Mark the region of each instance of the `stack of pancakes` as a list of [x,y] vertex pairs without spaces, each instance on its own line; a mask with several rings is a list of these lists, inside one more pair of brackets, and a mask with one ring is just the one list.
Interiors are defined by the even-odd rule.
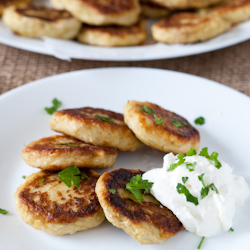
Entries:
[[[20,3],[28,3],[29,0],[0,0],[0,15],[4,8],[3,22],[8,26],[16,33],[25,36],[40,38],[44,36],[67,39],[72,39],[76,38],[79,42],[93,45],[104,46],[128,46],[142,44],[146,38],[146,30],[144,18],[164,18],[152,25],[152,32],[153,38],[157,41],[171,44],[174,43],[193,43],[206,40],[216,36],[228,30],[233,25],[250,19],[250,0],[139,0],[50,0],[53,9],[37,8],[29,6],[20,7]],[[11,7],[5,8],[10,5]]]
[[[115,226],[121,228],[142,244],[160,243],[173,236],[183,229],[182,225],[170,210],[162,205],[150,194],[142,194],[146,202],[140,203],[131,192],[126,189],[126,185],[133,176],[144,174],[139,170],[120,169],[107,172],[100,177],[92,168],[109,168],[113,166],[119,151],[135,151],[141,148],[144,144],[164,152],[185,153],[193,146],[198,150],[199,144],[199,133],[186,119],[157,105],[147,102],[129,101],[124,108],[124,115],[103,109],[95,109],[89,107],[63,110],[55,112],[49,122],[50,127],[55,131],[63,133],[63,135],[55,135],[32,142],[22,150],[22,157],[28,165],[42,170],[27,177],[18,189],[15,195],[16,207],[19,214],[24,221],[35,228],[55,235],[72,234],[76,232],[98,226],[104,221],[105,217]],[[80,179],[79,187],[75,185],[67,185],[59,176],[64,172],[76,171],[74,176],[62,178],[72,178],[69,183],[74,182],[74,178],[81,178],[77,174],[85,177]],[[176,120],[184,126],[176,126],[172,123]],[[161,120],[161,124],[155,121]]]

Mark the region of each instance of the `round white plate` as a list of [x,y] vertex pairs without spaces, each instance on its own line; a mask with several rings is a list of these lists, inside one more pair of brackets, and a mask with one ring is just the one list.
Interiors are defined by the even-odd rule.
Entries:
[[[151,44],[153,40],[152,39],[149,31],[148,39],[145,44],[147,45],[127,47],[115,47],[111,48],[86,45],[73,41],[69,41],[58,39],[45,38],[42,40],[24,37],[16,35],[0,21],[0,43],[21,49],[43,54],[51,55],[63,60],[78,59],[117,61],[140,61],[147,60],[164,59],[180,57],[198,54],[216,50],[240,43],[249,39],[250,39],[250,21],[239,24],[231,28],[230,30],[223,34],[207,41],[194,44],[182,45],[184,44],[169,45],[161,43],[155,43]],[[150,30],[151,22],[148,22],[148,30]]]
[[[186,231],[180,233],[161,244],[149,245],[141,245],[122,230],[113,226],[107,221],[98,227],[72,235],[54,236],[44,232],[36,230],[23,222],[16,212],[13,196],[17,188],[23,181],[22,176],[39,171],[27,165],[22,159],[21,150],[31,141],[55,134],[48,126],[48,122],[51,116],[44,111],[44,107],[51,106],[51,100],[56,97],[63,103],[61,109],[89,106],[102,108],[122,112],[124,104],[129,100],[148,101],[158,104],[185,117],[199,130],[201,137],[201,148],[207,146],[210,152],[215,151],[219,152],[219,158],[225,161],[234,167],[234,173],[245,177],[248,183],[250,182],[249,159],[250,146],[249,142],[250,136],[249,126],[250,122],[250,98],[236,91],[215,82],[186,74],[169,71],[144,68],[107,68],[72,72],[50,77],[27,84],[10,91],[0,96],[0,153],[0,208],[9,210],[9,214],[5,215],[0,214],[0,234],[1,250],[38,250],[51,249],[55,250],[82,249],[125,250],[131,249],[144,250],[154,249],[183,250],[197,249],[200,238]],[[234,232],[229,232],[210,238],[206,238],[202,250],[214,249],[225,250],[248,249],[250,242],[250,220],[249,215],[250,203],[248,199],[245,205],[237,209],[233,224]],[[162,158],[164,154],[145,147],[139,151],[131,153],[125,152],[119,153],[114,169],[127,168],[146,170],[156,167],[162,167]],[[202,126],[196,126],[193,121],[200,116],[205,117],[206,123]]]

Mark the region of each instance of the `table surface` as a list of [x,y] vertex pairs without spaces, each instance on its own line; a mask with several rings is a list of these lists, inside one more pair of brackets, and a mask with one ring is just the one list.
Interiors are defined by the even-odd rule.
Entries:
[[137,62],[119,62],[97,61],[81,60],[63,61],[50,56],[33,53],[13,48],[0,44],[0,94],[16,87],[32,81],[56,74],[83,69],[110,67],[145,67],[165,69],[188,73],[210,79],[216,81],[233,88],[249,96],[250,96],[250,39],[249,41],[223,49],[216,51],[193,56],[172,59]]

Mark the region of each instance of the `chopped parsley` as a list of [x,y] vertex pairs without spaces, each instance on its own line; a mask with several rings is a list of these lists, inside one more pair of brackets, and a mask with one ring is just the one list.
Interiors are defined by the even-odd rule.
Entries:
[[45,111],[49,114],[51,115],[58,110],[58,108],[63,104],[55,98],[52,100],[52,102],[53,106],[49,108],[45,107]]
[[160,125],[162,125],[166,122],[164,121],[160,118],[159,117],[159,120],[155,114],[154,113],[155,120],[155,124]]
[[205,119],[202,117],[197,117],[199,118],[195,119],[194,123],[195,121],[195,124],[199,125],[203,125],[205,123]]
[[186,154],[186,156],[192,156],[197,154],[196,150],[195,150],[194,146],[191,148],[190,149]]
[[182,154],[180,152],[177,156],[177,158],[180,160],[176,163],[172,163],[167,171],[172,171],[180,165],[184,163],[185,161],[184,157],[186,157]]
[[74,147],[81,147],[79,145],[75,145],[67,142],[63,143],[59,143],[56,145],[66,145]]
[[182,180],[185,185],[186,181],[190,178],[188,177],[182,177]]
[[234,229],[231,227],[229,230],[229,231],[234,232]]
[[178,183],[176,187],[178,193],[180,194],[184,194],[186,196],[186,200],[189,202],[193,203],[195,206],[199,204],[198,202],[198,198],[192,195],[186,187],[180,183]]
[[198,247],[198,249],[200,249],[202,245],[205,238],[206,237],[202,237],[202,238]]
[[150,190],[153,185],[153,182],[148,182],[148,180],[142,180],[142,176],[138,174],[131,178],[130,182],[126,184],[126,189],[127,189],[135,195],[136,199],[140,201],[144,201],[143,196],[142,198],[141,190],[145,190],[147,192],[145,193],[150,193]]
[[44,178],[40,180],[39,182],[40,186],[44,181],[45,179]]
[[173,125],[178,128],[179,127],[186,127],[189,125],[185,122],[182,122],[175,118],[174,119],[172,122]]
[[141,108],[141,110],[149,114],[155,114],[155,111],[152,109],[145,106]]
[[24,175],[21,177],[24,179],[27,177]]
[[194,168],[197,164],[197,162],[192,162],[194,163],[187,163],[186,166],[188,170],[189,168],[189,172],[195,171],[194,170]]
[[109,192],[113,194],[117,193],[116,192],[116,190],[114,189],[109,189]]
[[104,117],[98,114],[95,115],[101,120],[109,123],[112,123],[114,121],[110,118]]
[[0,208],[0,213],[5,215],[8,214],[9,211],[5,210]]
[[[80,186],[81,179],[84,179],[88,177],[85,173],[81,173],[79,169],[74,165],[63,170],[58,173],[59,179],[61,181],[67,185],[68,187],[72,187],[72,181],[74,186],[78,187]],[[79,176],[80,174],[81,176],[81,177]]]
[[215,167],[219,169],[222,165],[221,164],[217,158],[219,154],[217,152],[213,152],[210,156],[208,153],[208,148],[206,147],[202,149],[199,155],[202,156],[206,157],[207,159],[212,160]]
[[204,173],[202,174],[199,176],[198,175],[198,179],[202,182],[203,188],[201,190],[201,199],[205,198],[208,194],[209,193],[209,189],[213,190],[214,191],[218,194],[219,194],[218,190],[217,189],[213,183],[209,185],[206,186],[203,179]]

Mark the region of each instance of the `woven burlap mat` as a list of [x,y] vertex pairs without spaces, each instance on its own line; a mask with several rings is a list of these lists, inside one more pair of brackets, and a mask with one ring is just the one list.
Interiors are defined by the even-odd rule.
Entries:
[[81,60],[73,60],[70,62],[60,60],[50,56],[33,53],[13,48],[0,44],[0,94],[16,87],[35,80],[60,73],[83,69],[106,67],[126,66],[131,67],[146,67],[166,69],[188,73],[210,79],[231,87],[249,96],[250,96],[250,41],[249,41],[230,47],[216,51],[198,55],[180,58],[164,60],[137,62],[105,62]]

